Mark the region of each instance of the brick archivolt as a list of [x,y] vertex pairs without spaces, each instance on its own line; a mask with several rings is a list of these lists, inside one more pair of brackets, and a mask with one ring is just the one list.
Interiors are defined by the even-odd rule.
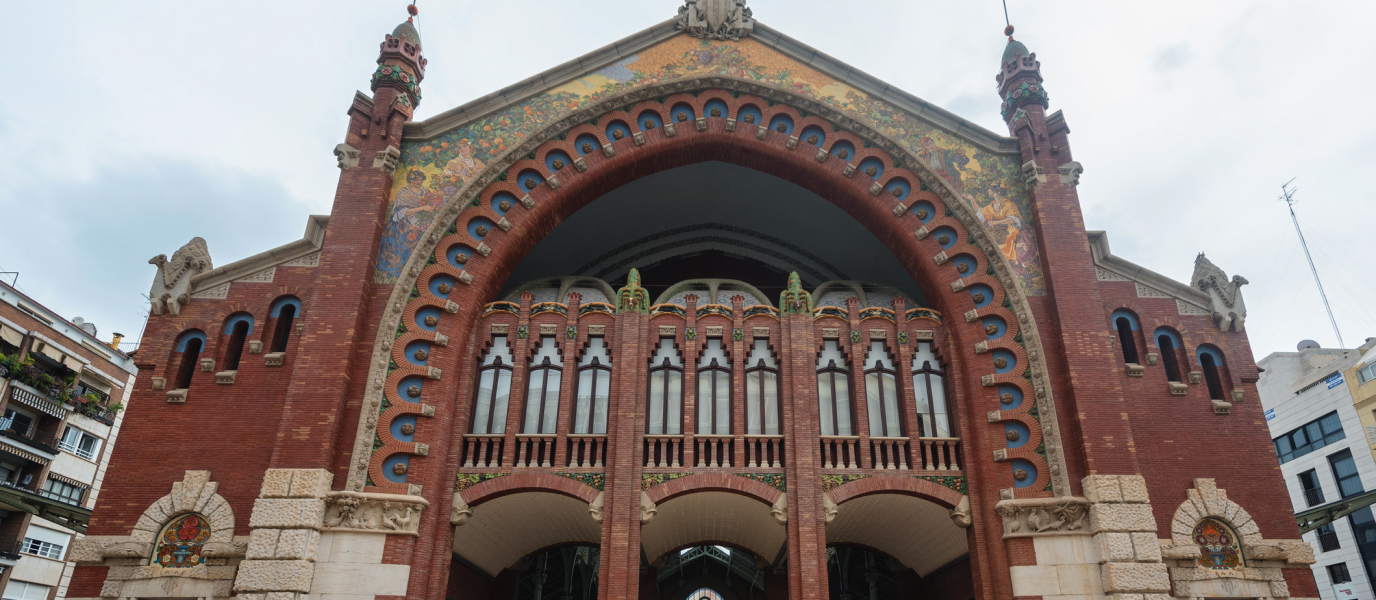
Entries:
[[[617,155],[675,144],[724,144],[734,150],[755,147],[791,163],[779,168],[807,170],[817,175],[809,184],[853,214],[863,214],[871,230],[942,297],[934,299],[952,315],[966,314],[968,320],[949,320],[956,340],[964,340],[967,363],[993,399],[998,385],[1013,385],[1035,401],[987,415],[992,428],[1002,432],[1002,422],[1018,421],[1043,439],[1047,460],[1035,452],[1038,442],[996,455],[995,460],[1022,458],[1037,467],[1037,480],[1019,490],[1033,492],[1051,488],[1059,497],[1071,494],[1042,345],[1024,291],[1016,283],[1012,271],[978,216],[941,177],[930,171],[920,159],[868,125],[790,91],[753,81],[713,75],[630,91],[562,119],[508,150],[437,213],[433,225],[422,237],[399,278],[384,313],[375,346],[346,489],[363,492],[371,477],[375,490],[420,493],[419,487],[394,484],[381,477],[381,466],[388,456],[415,452],[415,446],[387,442],[392,415],[378,415],[384,398],[393,406],[412,404],[396,397],[396,384],[404,376],[449,377],[436,367],[418,368],[402,360],[389,372],[397,348],[410,342],[385,333],[398,331],[403,315],[416,315],[413,305],[444,307],[446,316],[488,300],[480,295],[495,292],[496,282],[476,281],[473,275],[448,263],[446,252],[458,245],[470,252],[465,268],[487,259],[509,268],[535,243],[534,232],[511,233],[525,224],[544,230],[591,199],[568,191],[571,182],[594,176],[617,179]],[[929,202],[958,235],[957,245],[944,250],[907,205],[918,199]],[[827,133],[821,148],[765,127],[776,115],[788,115],[798,133],[813,125]],[[1000,342],[988,342],[978,321],[987,314],[1002,314],[1010,329]],[[504,191],[522,200],[503,216],[476,200]],[[531,154],[542,158],[557,149],[577,159],[555,174],[541,162],[524,158]],[[703,106],[711,99],[727,103],[726,132],[716,120],[709,128]],[[1011,352],[1018,361],[1015,370],[996,375],[991,350]],[[983,308],[972,310],[969,286],[986,285],[996,296]],[[478,244],[466,235],[468,226],[477,217],[497,224]],[[949,259],[961,253],[975,258],[982,267],[964,278]],[[887,165],[877,181],[854,167],[871,156]],[[759,123],[736,122],[734,110],[749,103],[763,112]],[[619,118],[633,133],[621,140],[607,139],[606,125]],[[594,136],[603,146],[583,156],[573,145],[582,134]],[[679,103],[691,105],[698,119],[674,123],[670,110]],[[544,182],[530,190],[519,189],[516,178],[529,169],[538,173]],[[440,275],[454,282],[446,299],[430,294],[432,280]],[[841,140],[857,148],[848,163],[826,153]],[[648,109],[658,114],[666,126],[643,130],[637,120]],[[465,324],[446,323],[442,315],[440,328],[466,340]],[[885,187],[901,179],[912,189],[897,199]],[[885,216],[897,225],[874,229]],[[384,439],[384,446],[374,453],[374,439]],[[1025,346],[1010,343],[1020,334]],[[915,172],[894,165],[915,165]],[[630,113],[616,110],[634,104]],[[707,90],[696,96],[685,92]],[[664,97],[664,102],[644,101]]]

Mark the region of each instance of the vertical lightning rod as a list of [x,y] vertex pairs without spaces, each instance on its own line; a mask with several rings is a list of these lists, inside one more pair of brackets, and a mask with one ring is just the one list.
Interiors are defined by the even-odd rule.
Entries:
[[1295,178],[1282,185],[1283,194],[1279,199],[1285,201],[1300,241],[1332,327],[1339,343],[1339,347],[1345,349],[1345,345],[1332,310],[1325,293],[1318,273],[1299,224],[1293,207],[1297,200],[1294,196],[1298,190],[1289,188]]

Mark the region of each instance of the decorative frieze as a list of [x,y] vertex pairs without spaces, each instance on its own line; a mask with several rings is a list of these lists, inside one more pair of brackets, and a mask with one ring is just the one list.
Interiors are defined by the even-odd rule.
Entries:
[[418,529],[421,512],[430,504],[419,496],[349,492],[332,492],[325,499],[325,510],[322,523],[322,531],[342,531],[360,533],[374,533],[419,536]]
[[1004,538],[1029,537],[1044,535],[1087,535],[1089,531],[1089,503],[1085,498],[1070,497],[1001,500],[994,508],[1002,518]]

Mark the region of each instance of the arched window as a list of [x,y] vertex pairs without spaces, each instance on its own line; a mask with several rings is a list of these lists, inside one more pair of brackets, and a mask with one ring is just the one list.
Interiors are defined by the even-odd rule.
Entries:
[[551,336],[541,338],[539,347],[534,355],[530,366],[528,391],[526,402],[523,433],[534,434],[554,434],[557,420],[559,396],[562,373],[562,366],[555,338]]
[[1216,349],[1206,346],[1202,346],[1197,349],[1197,355],[1211,399],[1220,400],[1228,400],[1225,396],[1226,392],[1223,381],[1222,369],[1223,363],[1222,355]]
[[1123,354],[1124,362],[1131,364],[1140,364],[1136,338],[1133,332],[1139,328],[1135,317],[1125,310],[1115,310],[1110,316],[1118,336],[1118,340]]
[[176,350],[181,353],[181,357],[174,382],[173,389],[189,389],[206,337],[203,332],[196,330],[184,332],[179,339]]
[[1165,369],[1168,381],[1175,382],[1181,382],[1181,373],[1177,348],[1179,347],[1176,336],[1172,332],[1162,329],[1157,329],[1155,333],[1157,345],[1160,351],[1162,364]]
[[587,350],[578,365],[579,373],[577,400],[573,429],[574,434],[605,434],[607,430],[607,421],[609,402],[609,392],[611,373],[611,362],[603,337],[589,338]]
[[929,342],[919,342],[914,356],[912,366],[913,387],[916,400],[916,411],[919,423],[919,437],[952,437],[944,381],[944,374]]
[[480,368],[479,384],[472,429],[473,434],[504,434],[512,377],[512,368],[513,360],[506,336],[493,337],[492,346],[485,357]]
[[817,363],[817,370],[819,397],[819,407],[821,436],[854,436],[852,424],[847,363],[836,340],[827,340],[824,344]]
[[274,303],[269,316],[276,320],[269,352],[274,353],[285,351],[295,319],[300,312],[301,304],[297,298],[291,297],[284,297]]
[[229,318],[226,322],[224,334],[229,336],[225,351],[223,369],[227,371],[234,371],[238,369],[247,337],[252,333],[254,322],[252,316],[240,313]]
[[870,436],[878,437],[900,437],[901,433],[896,385],[896,372],[882,341],[873,341],[871,345],[865,361],[865,379]]
[[698,395],[697,399],[698,411],[697,433],[703,435],[727,435],[731,434],[730,425],[731,408],[730,397],[731,379],[730,362],[723,348],[721,339],[709,339],[702,352],[698,366]]
[[747,434],[756,435],[781,435],[779,404],[779,370],[766,340],[756,340],[752,351],[746,360],[746,387],[747,399],[746,416]]
[[682,361],[672,338],[661,338],[659,347],[651,361],[651,367],[649,373],[649,388],[647,414],[647,435],[677,435],[682,433],[682,409],[683,371]]

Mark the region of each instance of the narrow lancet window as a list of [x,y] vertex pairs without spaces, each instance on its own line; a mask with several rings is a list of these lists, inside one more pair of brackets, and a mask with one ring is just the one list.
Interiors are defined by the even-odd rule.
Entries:
[[709,339],[703,349],[698,365],[698,395],[697,400],[698,410],[697,433],[701,435],[729,435],[731,407],[730,398],[731,377],[730,362],[723,348],[721,339]]
[[573,432],[577,434],[605,434],[607,430],[607,418],[609,403],[609,391],[611,375],[611,361],[603,337],[590,338],[584,355],[578,365],[579,378],[577,392],[577,404],[574,417]]
[[683,364],[673,338],[661,338],[660,343],[652,360],[649,375],[649,391],[647,399],[647,435],[680,435],[682,431],[682,412]]
[[918,417],[920,437],[951,437],[950,419],[944,383],[944,373],[930,342],[919,342],[917,346],[912,365],[913,387],[916,399],[916,412]]
[[493,337],[492,346],[484,358],[480,368],[479,382],[472,429],[473,434],[504,434],[511,388],[513,360],[506,336]]
[[747,435],[781,435],[779,405],[779,369],[766,340],[756,340],[753,348],[746,360],[745,381],[747,398],[746,415]]
[[820,423],[821,435],[830,436],[853,436],[848,375],[848,364],[836,340],[829,340],[824,343],[817,365]]
[[530,365],[529,384],[526,403],[523,433],[534,434],[554,434],[558,415],[558,406],[562,373],[562,363],[554,337],[543,337]]
[[897,437],[901,435],[896,384],[896,372],[882,342],[874,341],[871,345],[865,361],[865,378],[869,426],[870,435],[874,437]]

